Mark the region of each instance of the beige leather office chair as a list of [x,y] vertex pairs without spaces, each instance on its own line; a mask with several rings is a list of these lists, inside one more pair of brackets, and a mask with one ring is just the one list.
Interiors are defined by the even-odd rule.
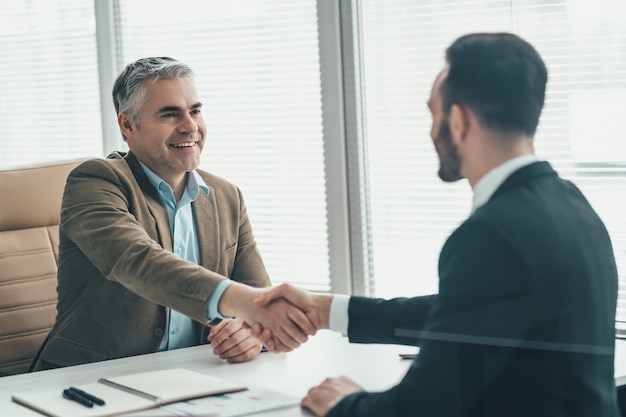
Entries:
[[12,374],[25,372],[36,352],[51,328],[55,320],[57,295],[58,230],[61,200],[67,176],[80,161],[66,161],[19,168],[0,170],[0,371]]

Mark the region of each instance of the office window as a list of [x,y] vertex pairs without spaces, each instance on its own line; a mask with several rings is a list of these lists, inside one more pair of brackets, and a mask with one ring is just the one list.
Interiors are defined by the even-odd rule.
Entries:
[[70,159],[86,156],[100,156],[102,147],[94,10],[93,2],[80,0],[31,0],[27,1],[3,1],[0,16],[0,90],[2,95],[0,109],[0,167],[5,167],[59,159]]
[[468,183],[444,184],[437,178],[438,160],[430,139],[431,117],[426,106],[433,80],[444,64],[444,49],[457,37],[468,32],[485,31],[510,31],[520,35],[532,43],[544,58],[549,70],[549,81],[545,106],[535,141],[537,156],[551,162],[561,175],[577,184],[606,223],[612,238],[621,281],[618,321],[626,321],[626,197],[626,159],[621,112],[626,99],[626,7],[623,1],[603,0],[591,2],[583,0],[484,0],[480,1],[442,0],[365,0],[358,3],[356,14],[359,20],[361,47],[358,58],[361,63],[364,131],[368,157],[364,162],[370,185],[369,191],[371,235],[370,243],[374,269],[374,288],[369,289],[371,294],[385,297],[436,292],[438,254],[447,236],[468,216],[471,203],[471,191]]
[[171,56],[190,65],[197,74],[197,85],[207,126],[207,139],[200,167],[236,183],[243,191],[258,245],[274,283],[289,281],[310,289],[328,291],[330,286],[320,82],[316,2],[287,0],[187,1],[121,0],[119,4],[120,22],[119,45],[123,64],[144,56]]

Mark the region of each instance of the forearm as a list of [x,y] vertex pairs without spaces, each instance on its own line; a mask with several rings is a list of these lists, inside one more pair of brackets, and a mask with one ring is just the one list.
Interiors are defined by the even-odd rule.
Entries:
[[436,295],[422,297],[404,298],[398,298],[389,300],[379,299],[372,299],[364,297],[351,297],[348,311],[349,317],[348,336],[351,342],[362,343],[388,343],[414,345],[419,345],[419,340],[415,338],[398,336],[397,332],[402,329],[417,330],[424,329],[426,321],[437,297]]

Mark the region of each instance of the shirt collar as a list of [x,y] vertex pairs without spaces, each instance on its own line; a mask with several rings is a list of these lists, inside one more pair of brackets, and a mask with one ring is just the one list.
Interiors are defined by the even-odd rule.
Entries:
[[474,192],[471,212],[473,213],[488,201],[502,183],[513,173],[524,166],[525,166],[537,161],[539,159],[534,155],[524,155],[509,160],[494,168],[479,180],[474,188]]
[[[187,182],[185,188],[185,193],[188,193],[192,201],[196,199],[201,189],[204,192],[205,196],[209,196],[209,188],[196,170],[188,172],[192,175],[187,176]],[[171,194],[171,187],[161,178],[143,163],[138,160],[139,163],[150,182],[160,194],[165,189],[169,189]]]

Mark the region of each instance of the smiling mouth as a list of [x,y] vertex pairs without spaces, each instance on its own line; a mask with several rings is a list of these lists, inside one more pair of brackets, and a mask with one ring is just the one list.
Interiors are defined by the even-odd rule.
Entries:
[[186,142],[174,144],[168,145],[174,148],[179,149],[191,147],[195,146],[198,143],[194,141],[192,142]]

